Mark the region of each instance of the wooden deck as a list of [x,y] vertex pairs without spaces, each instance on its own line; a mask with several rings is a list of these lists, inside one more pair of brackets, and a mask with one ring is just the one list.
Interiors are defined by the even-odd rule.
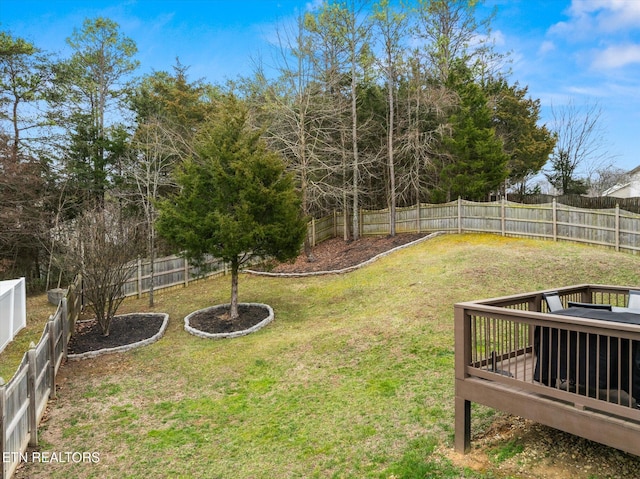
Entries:
[[490,364],[488,368],[490,372],[509,377],[512,377],[517,380],[527,382],[534,382],[534,369],[536,357],[532,352],[528,352],[514,357],[509,357],[503,360],[496,360],[494,364]]
[[[590,319],[559,316],[548,312],[542,298],[542,291],[515,296],[455,305],[456,367],[456,449],[464,453],[470,448],[471,428],[471,403],[476,402],[550,426],[640,456],[640,409],[636,400],[640,398],[640,325]],[[625,304],[629,288],[607,286],[581,285],[558,290],[565,305],[569,300],[621,306]]]

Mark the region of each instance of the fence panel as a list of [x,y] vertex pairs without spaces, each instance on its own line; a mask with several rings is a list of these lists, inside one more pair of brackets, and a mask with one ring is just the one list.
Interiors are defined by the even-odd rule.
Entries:
[[34,387],[35,395],[33,402],[35,406],[35,423],[38,424],[44,413],[49,398],[51,394],[53,385],[52,376],[52,361],[50,344],[51,326],[51,322],[48,322],[45,326],[44,332],[41,339],[38,344],[34,349],[35,353],[35,372],[34,370],[35,383]]
[[419,230],[422,232],[435,231],[453,232],[459,230],[459,211],[458,202],[451,202],[444,204],[420,204],[420,211],[421,213]]
[[416,207],[406,207],[402,208],[396,208],[396,233],[411,233],[418,232],[418,225],[419,227],[418,218],[418,211]]
[[381,210],[361,210],[361,221],[360,228],[362,236],[371,235],[386,235],[390,233],[390,218],[388,209]]
[[[574,241],[610,247],[629,252],[640,252],[640,215],[622,210],[618,206],[614,209],[588,209],[559,204],[555,202],[543,204],[526,204],[503,201],[483,203],[459,200],[443,204],[419,204],[412,207],[405,207],[396,209],[396,233],[435,232],[483,232],[530,238]],[[333,236],[343,237],[345,228],[345,212],[338,212],[333,215],[315,220],[308,230],[311,244],[316,244],[330,237],[329,232],[333,231]],[[390,233],[389,210],[362,210],[359,224],[361,235],[382,235]],[[322,237],[318,235],[320,222],[322,222]],[[349,214],[346,219],[349,227]]]
[[552,204],[536,205],[528,205],[508,202],[505,205],[504,213],[505,217],[505,225],[504,229],[505,233],[513,236],[532,237],[547,239],[553,238],[553,208]]
[[557,205],[557,232],[558,238],[567,240],[607,246],[613,246],[616,242],[616,213],[609,210],[588,210],[562,205]]
[[29,365],[26,353],[17,371],[9,383],[3,387],[4,402],[2,422],[2,428],[4,452],[2,465],[5,478],[10,478],[20,462],[20,454],[25,451],[30,440],[29,410],[28,381]]
[[619,211],[619,248],[622,250],[627,250],[633,252],[640,252],[640,214],[623,211]]
[[484,203],[474,203],[466,201],[461,201],[461,211],[460,216],[462,221],[461,226],[462,230],[470,232],[477,232],[502,233],[502,204],[498,202]]
[[[155,270],[154,287],[159,289],[185,283],[185,271],[188,271],[188,265],[185,267],[185,260],[183,257],[175,256],[170,256],[170,257],[159,259],[155,266]],[[146,288],[142,287],[142,291],[148,290],[148,284]],[[146,274],[151,273],[148,270]]]
[[[181,285],[187,285],[189,281],[221,273],[225,271],[225,266],[223,261],[209,256],[205,257],[203,265],[196,265],[188,263],[186,259],[182,257],[176,255],[156,259],[154,265],[154,290],[158,290]],[[125,296],[141,295],[150,291],[151,283],[151,262],[139,260],[136,265],[130,277],[124,284],[122,290]]]
[[317,219],[312,219],[308,224],[307,233],[309,239],[310,237],[311,245],[313,246],[326,240],[336,236],[334,214]]
[[345,226],[347,221],[345,218],[345,214],[341,212],[337,212],[334,217],[335,225],[336,237],[344,237]]
[[[4,479],[10,478],[23,457],[28,445],[37,446],[37,426],[44,414],[48,400],[55,397],[55,376],[66,354],[68,337],[80,311],[79,306],[73,311],[69,311],[68,304],[77,302],[66,297],[59,303],[56,313],[52,315],[43,329],[43,333],[37,345],[33,346],[24,356],[15,374],[7,384],[0,383],[0,447],[3,453],[0,477]],[[74,288],[73,284],[68,291],[73,295]]]

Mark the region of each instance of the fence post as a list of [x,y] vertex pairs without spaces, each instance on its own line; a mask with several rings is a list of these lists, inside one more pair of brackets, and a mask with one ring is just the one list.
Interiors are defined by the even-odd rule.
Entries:
[[142,262],[140,257],[138,257],[137,260],[137,295],[138,299],[140,299],[142,295]]
[[416,206],[417,208],[417,233],[421,233],[421,210],[420,203],[419,198]]
[[557,242],[557,207],[556,200],[557,199],[553,198],[552,203],[552,211],[553,231],[553,240]]
[[[58,333],[55,326],[55,321],[53,320],[53,316],[49,316],[48,326],[49,332],[48,344],[50,361],[49,373],[51,389],[50,392],[50,399],[56,399],[56,366],[57,360],[55,348],[56,341]],[[62,335],[64,336],[64,332]]]
[[312,245],[310,246],[315,247],[316,245],[316,233],[315,222],[315,218],[312,217],[311,221],[312,233]]
[[[0,376],[0,452],[4,452],[6,449],[6,420],[5,416],[6,410],[6,391],[4,379]],[[9,463],[2,460],[0,463],[0,479],[4,479],[6,476],[6,468]]]
[[[69,324],[68,303],[67,299],[65,296],[62,300],[61,314],[62,328],[63,332],[62,336],[63,352],[63,356],[66,358],[68,354],[68,341],[71,334],[71,325]],[[74,327],[75,325],[75,317],[74,319]]]
[[506,210],[506,201],[504,197],[503,197],[501,201],[501,230],[502,236],[506,236],[506,220],[505,216]]
[[189,282],[189,265],[188,260],[185,256],[184,261],[184,286],[187,287]]
[[619,251],[620,249],[620,210],[619,203],[616,203],[615,212],[615,251]]
[[34,447],[38,445],[37,422],[37,409],[36,386],[37,369],[36,362],[36,348],[35,343],[31,342],[28,353],[28,367],[27,378],[29,402],[28,417],[30,435],[29,438],[29,446]]
[[458,205],[457,203],[458,209],[458,234],[462,234],[462,201],[460,195],[458,198]]

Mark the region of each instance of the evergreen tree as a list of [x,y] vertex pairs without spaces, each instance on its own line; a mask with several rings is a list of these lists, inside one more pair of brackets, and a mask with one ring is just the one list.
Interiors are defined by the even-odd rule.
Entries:
[[452,135],[444,141],[447,152],[451,157],[451,162],[444,167],[441,173],[442,188],[440,193],[446,195],[447,202],[459,196],[465,199],[479,201],[487,198],[490,193],[498,189],[507,176],[507,166],[508,156],[504,153],[502,141],[496,136],[492,123],[492,112],[488,105],[487,98],[479,85],[473,81],[468,69],[460,64],[450,75],[448,82],[450,88],[458,93],[461,102],[449,121],[452,128]]
[[519,87],[518,83],[510,86],[503,78],[495,81],[491,81],[484,87],[494,108],[493,124],[495,125],[496,133],[503,143],[504,149],[509,158],[508,165],[509,176],[507,181],[512,185],[519,185],[519,194],[525,194],[527,179],[539,173],[548,160],[556,141],[555,135],[544,125],[538,125],[540,118],[540,101],[527,98],[528,87]]
[[306,231],[306,224],[300,213],[300,199],[294,187],[292,176],[286,173],[284,164],[280,157],[266,149],[259,133],[250,128],[246,106],[230,95],[221,102],[220,108],[199,134],[196,143],[197,157],[184,162],[176,180],[181,189],[177,195],[160,203],[159,208],[158,232],[186,253],[189,258],[197,260],[208,254],[222,259],[231,265],[231,320],[238,318],[238,276],[240,267],[254,257],[272,256],[279,260],[294,258],[299,253]]
[[118,124],[119,118],[118,100],[124,99],[127,89],[126,80],[139,64],[132,58],[138,51],[134,41],[120,33],[118,24],[108,19],[100,17],[93,19],[86,19],[81,30],[75,29],[67,41],[74,53],[70,59],[56,66],[56,83],[57,93],[55,106],[58,117],[58,124],[66,130],[71,141],[67,146],[66,157],[67,175],[79,193],[81,202],[103,204],[105,193],[120,171],[120,163],[124,149],[123,126]]

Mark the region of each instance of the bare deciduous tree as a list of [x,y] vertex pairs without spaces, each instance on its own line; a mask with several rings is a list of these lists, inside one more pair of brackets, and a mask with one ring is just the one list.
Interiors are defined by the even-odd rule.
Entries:
[[389,196],[388,200],[390,213],[390,236],[396,236],[396,204],[397,200],[395,162],[394,156],[396,147],[395,130],[395,118],[397,87],[397,80],[402,62],[403,50],[401,42],[407,27],[407,13],[400,11],[395,11],[389,4],[389,0],[381,0],[374,8],[374,13],[373,17],[383,49],[383,58],[381,64],[387,87],[387,155],[389,182]]
[[610,163],[612,156],[605,148],[604,141],[602,118],[602,109],[597,103],[587,104],[581,107],[576,105],[572,99],[567,104],[560,107],[552,107],[552,122],[551,129],[555,133],[557,141],[551,160],[551,170],[546,172],[546,177],[553,186],[564,194],[579,193],[585,193],[587,188],[586,178],[599,167]]
[[131,143],[131,153],[125,165],[125,170],[129,179],[134,183],[134,200],[141,208],[145,219],[147,234],[147,253],[150,260],[149,306],[154,306],[155,271],[154,266],[156,255],[156,231],[155,224],[157,217],[156,202],[160,199],[162,191],[172,188],[175,184],[172,178],[172,171],[182,152],[188,151],[191,146],[182,136],[172,130],[166,123],[156,118],[150,118],[144,123],[139,125]]
[[625,184],[631,179],[628,171],[612,166],[606,166],[596,169],[593,175],[591,175],[589,183],[589,193],[593,196],[601,196],[609,189],[615,186]]
[[[358,0],[351,0],[343,3],[325,3],[315,17],[307,16],[306,26],[319,49],[317,59],[325,62],[321,74],[332,81],[326,83],[336,99],[336,93],[343,96],[343,101],[348,98],[348,115],[344,120],[345,129],[339,132],[339,143],[346,148],[341,148],[341,156],[343,161],[345,177],[349,174],[351,183],[352,221],[352,238],[359,239],[359,213],[362,180],[361,175],[366,161],[359,146],[362,130],[366,124],[358,115],[359,92],[358,87],[360,81],[369,73],[372,62],[371,43],[371,31],[372,25],[369,18],[363,15],[366,2]],[[331,58],[331,62],[326,62],[326,58]]]
[[64,259],[71,272],[82,274],[84,294],[95,314],[103,335],[108,336],[112,319],[125,297],[123,286],[134,270],[136,265],[134,261],[138,252],[138,223],[133,219],[122,219],[120,210],[106,202],[105,207],[86,211],[83,215],[76,219],[75,234],[68,238]]

